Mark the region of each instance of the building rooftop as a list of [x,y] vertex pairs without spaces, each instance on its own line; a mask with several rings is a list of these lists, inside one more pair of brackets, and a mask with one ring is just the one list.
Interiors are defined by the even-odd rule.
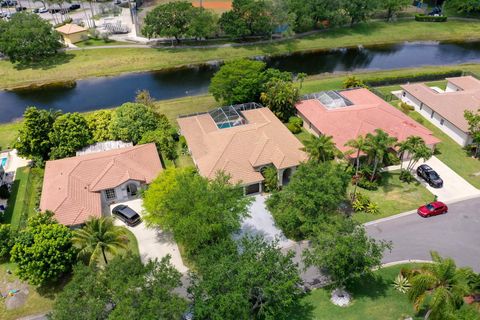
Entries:
[[459,91],[452,91],[438,92],[430,88],[423,83],[409,84],[400,87],[404,90],[437,113],[442,117],[450,122],[464,132],[468,132],[468,123],[464,117],[464,110],[477,111],[480,107],[480,80],[470,76],[464,76],[466,77],[447,78],[447,81],[462,89]]
[[74,24],[66,24],[55,29],[57,30],[57,31],[65,35],[68,35],[77,33],[87,31],[87,29],[78,25]]
[[182,134],[186,139],[193,158],[201,175],[212,179],[220,171],[224,171],[232,177],[233,182],[240,182],[244,184],[250,184],[264,181],[263,175],[255,169],[265,165],[272,164],[278,169],[282,169],[294,166],[307,159],[306,153],[300,150],[303,146],[297,139],[268,108],[257,106],[250,108],[240,107],[236,108],[243,123],[239,125],[220,125],[212,116],[212,112],[184,117],[177,118]]
[[93,153],[80,156],[46,162],[40,206],[41,211],[49,210],[55,212],[55,218],[61,223],[67,225],[75,225],[83,223],[91,216],[101,217],[102,211],[101,190],[114,188],[130,180],[134,180],[149,183],[158,175],[162,168],[155,144],[147,144],[101,152]]
[[411,136],[419,136],[423,138],[427,145],[434,144],[440,142],[430,131],[415,121],[368,90],[363,88],[336,92],[352,104],[339,108],[329,108],[321,103],[320,99],[309,99],[300,101],[296,106],[297,110],[323,134],[333,137],[333,140],[340,151],[345,152],[351,148],[345,146],[346,142],[359,136],[364,136],[368,133],[372,133],[377,129],[382,129],[390,135],[396,137],[400,142]]

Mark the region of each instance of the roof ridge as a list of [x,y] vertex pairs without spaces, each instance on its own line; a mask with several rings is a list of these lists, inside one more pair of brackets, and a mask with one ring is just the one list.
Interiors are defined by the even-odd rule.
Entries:
[[89,190],[95,189],[96,186],[105,175],[108,171],[115,163],[115,158],[113,159],[111,159],[104,168],[102,172],[93,180],[93,182],[88,185]]
[[227,148],[230,144],[235,136],[236,136],[238,132],[233,132],[233,133],[228,141],[217,159],[210,170],[208,174],[209,177],[212,173],[214,169],[223,157],[225,153]]

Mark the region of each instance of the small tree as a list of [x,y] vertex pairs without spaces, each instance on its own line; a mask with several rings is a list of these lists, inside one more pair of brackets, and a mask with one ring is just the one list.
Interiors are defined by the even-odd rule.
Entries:
[[88,127],[88,124],[84,116],[78,113],[68,113],[58,117],[53,124],[52,130],[49,135],[52,146],[50,158],[54,159],[58,159],[75,155],[76,151],[84,147],[90,143],[92,138],[91,133]]
[[266,88],[264,92],[262,92],[260,98],[261,102],[273,112],[281,121],[286,122],[288,121],[290,117],[294,116],[296,112],[295,105],[299,99],[299,90],[292,81],[286,81],[278,79],[274,79],[266,84]]
[[113,114],[113,111],[109,110],[101,110],[99,111],[93,112],[86,115],[87,124],[92,136],[92,143],[99,142],[108,141],[112,139],[112,135],[110,131],[110,125]]
[[59,49],[63,46],[61,42],[62,40],[61,36],[57,31],[53,30],[52,25],[46,20],[33,13],[22,12],[14,14],[8,22],[0,20],[0,52],[5,53],[12,63],[18,62],[23,63],[35,62],[55,55]]
[[233,0],[232,5],[232,10],[224,12],[219,20],[219,24],[222,30],[228,35],[233,38],[243,38],[248,36],[263,35],[270,35],[277,26],[272,25],[274,21],[271,17],[270,7],[267,1],[263,0]]
[[338,154],[335,143],[332,141],[333,137],[324,135],[316,136],[311,134],[308,140],[304,142],[305,147],[302,149],[309,154],[309,159],[317,163],[322,162],[326,162],[334,159],[336,154]]
[[363,81],[359,79],[354,76],[349,76],[351,77],[346,78],[343,83],[343,87],[346,89],[350,88],[365,87],[367,87],[366,86]]
[[50,282],[58,280],[62,276],[70,272],[72,265],[75,260],[76,252],[72,245],[72,233],[69,228],[56,222],[53,218],[53,212],[45,212],[29,218],[26,228],[20,232],[11,251],[11,261],[17,264],[18,268],[18,275],[20,279],[29,281],[33,285],[44,285]]
[[381,3],[381,7],[386,10],[387,10],[386,20],[388,21],[392,21],[396,14],[410,5],[411,5],[412,1],[408,0],[383,0]]
[[152,97],[151,96],[149,91],[145,89],[143,90],[139,90],[136,92],[135,103],[142,104],[148,107],[153,108],[155,105],[156,100]]
[[269,192],[274,191],[278,189],[278,176],[277,169],[272,165],[268,165],[270,166],[265,167],[261,172],[264,178],[265,191]]
[[307,266],[314,266],[321,270],[326,270],[331,280],[338,286],[344,286],[348,281],[371,273],[373,268],[380,267],[383,253],[387,249],[391,249],[391,244],[384,241],[377,241],[368,237],[365,228],[357,223],[352,219],[339,216],[334,216],[317,225],[311,239],[311,249],[304,251],[304,261]]
[[343,2],[343,9],[346,14],[350,19],[350,25],[352,26],[356,23],[366,21],[375,11],[379,9],[380,1],[376,0],[351,0]]
[[480,155],[480,109],[475,113],[469,110],[465,110],[464,115],[464,116],[468,123],[469,127],[469,133],[472,139],[472,141],[475,146],[475,151],[474,155],[477,159]]

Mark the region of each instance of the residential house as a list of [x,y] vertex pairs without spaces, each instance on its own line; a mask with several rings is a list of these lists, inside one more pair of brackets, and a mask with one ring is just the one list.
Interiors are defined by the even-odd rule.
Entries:
[[75,24],[66,24],[57,28],[56,29],[62,36],[66,44],[74,44],[76,43],[84,40],[84,38],[88,38],[88,30],[85,28]]

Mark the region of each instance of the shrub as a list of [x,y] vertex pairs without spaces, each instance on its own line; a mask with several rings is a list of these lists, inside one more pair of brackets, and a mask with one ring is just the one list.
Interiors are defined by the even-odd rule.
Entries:
[[355,212],[360,212],[364,210],[365,208],[362,202],[357,198],[352,204],[352,207]]
[[8,199],[10,195],[10,193],[7,185],[5,184],[0,186],[0,199]]
[[414,107],[404,102],[400,102],[399,105],[399,106],[403,113],[408,114],[412,111],[414,111]]
[[291,123],[289,123],[288,122],[287,127],[291,133],[292,132],[294,134],[300,133],[301,131],[301,127],[299,127]]
[[303,120],[299,117],[290,117],[289,119],[289,123],[294,124],[296,126],[301,128],[303,125]]
[[409,289],[411,286],[409,280],[401,273],[399,273],[395,279],[393,283],[393,287],[398,291],[402,293],[406,293]]
[[365,83],[361,80],[355,77],[355,76],[351,76],[344,80],[343,85],[343,86],[345,89],[350,88],[365,87]]
[[445,78],[463,76],[463,70],[449,70],[451,71],[431,72],[423,72],[400,76],[382,76],[374,78],[368,78],[363,82],[370,87],[386,86],[390,85],[403,84],[407,82],[422,82],[440,80],[444,80]]
[[262,172],[261,172],[265,179],[264,181],[265,189],[266,192],[270,192],[275,191],[278,187],[278,177],[276,168],[274,166],[270,165],[262,170]]
[[425,22],[446,22],[447,20],[447,16],[431,16],[423,14],[417,14],[415,15],[415,19],[416,21]]
[[413,175],[410,171],[404,169],[404,170],[401,171],[399,179],[404,182],[409,183],[413,182],[415,179]]
[[361,178],[357,183],[358,187],[360,187],[364,189],[373,191],[378,189],[378,184],[374,181],[369,181],[369,180],[365,178]]
[[358,192],[357,191],[356,198],[364,207],[367,207],[370,203],[371,202],[370,198],[366,195],[362,193]]
[[370,202],[365,209],[365,212],[371,214],[375,215],[379,213],[379,206],[378,204],[374,202]]
[[182,149],[182,151],[187,151],[188,149],[186,138],[184,136],[180,136],[179,138],[179,142]]

